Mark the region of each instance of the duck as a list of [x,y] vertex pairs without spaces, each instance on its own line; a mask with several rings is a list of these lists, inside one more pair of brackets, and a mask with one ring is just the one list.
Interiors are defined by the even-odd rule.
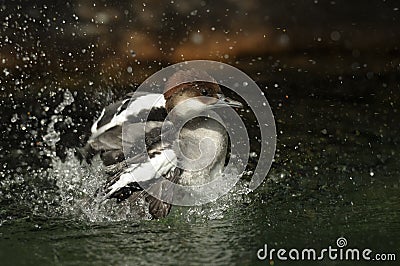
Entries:
[[[171,184],[177,184],[185,186],[201,185],[211,181],[223,171],[229,148],[229,138],[225,128],[220,122],[201,113],[215,108],[228,107],[239,108],[243,107],[242,103],[229,98],[225,96],[216,80],[205,71],[196,69],[175,71],[165,82],[163,93],[141,92],[128,93],[124,98],[105,107],[91,127],[91,135],[84,147],[80,149],[81,157],[90,163],[95,155],[99,154],[103,164],[107,180],[103,186],[96,191],[104,201],[116,198],[117,203],[128,199],[134,202],[143,197],[148,204],[149,212],[153,219],[165,218],[170,212],[172,205],[168,199],[173,198]],[[172,138],[164,137],[169,134]]]

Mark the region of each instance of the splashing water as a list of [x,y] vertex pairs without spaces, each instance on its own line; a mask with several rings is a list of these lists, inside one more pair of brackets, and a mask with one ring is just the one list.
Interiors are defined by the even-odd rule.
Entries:
[[[251,191],[248,187],[248,182],[241,180],[239,180],[235,186],[226,194],[219,198],[215,201],[200,206],[184,207],[176,206],[172,211],[170,215],[175,217],[179,217],[183,219],[188,222],[200,221],[213,220],[223,219],[226,213],[232,208],[240,204],[245,203],[249,203],[250,199],[248,195]],[[234,175],[234,173],[229,173],[229,175]]]
[[[108,200],[103,202],[96,196],[96,190],[103,185],[106,178],[103,169],[102,162],[98,156],[94,158],[91,165],[86,164],[82,165],[79,160],[75,157],[73,150],[68,150],[67,154],[67,158],[64,163],[58,158],[54,158],[52,168],[48,170],[49,178],[54,179],[59,190],[60,204],[59,209],[56,211],[68,217],[92,222],[111,221],[133,221],[150,219],[150,215],[148,212],[148,204],[142,199],[137,202],[132,202],[128,200],[118,204],[112,200]],[[200,206],[184,207],[173,206],[171,216],[190,222],[196,220],[207,220],[222,219],[226,211],[233,206],[247,199],[246,195],[250,192],[246,182],[240,182],[228,193],[216,201]]]
[[48,181],[53,181],[57,187],[58,203],[56,207],[50,209],[51,214],[61,214],[67,217],[91,222],[100,221],[113,221],[137,219],[141,217],[149,217],[149,214],[144,211],[144,202],[132,203],[128,201],[120,204],[116,204],[111,201],[102,202],[96,196],[96,190],[103,185],[106,178],[104,175],[102,164],[98,157],[95,157],[91,165],[84,163],[83,164],[76,158],[74,149],[68,149],[66,152],[66,159],[62,160],[56,156],[56,145],[61,140],[60,133],[55,128],[55,124],[61,121],[70,126],[75,126],[71,117],[62,114],[63,110],[74,102],[74,97],[70,91],[66,90],[64,93],[63,101],[56,107],[47,128],[47,133],[43,138],[44,143],[48,145],[45,148],[45,154],[51,158],[51,168],[40,172],[47,177]]
[[[99,156],[95,157],[90,165],[85,162],[81,162],[75,155],[75,149],[66,149],[66,156],[63,160],[56,155],[56,146],[61,144],[61,132],[58,132],[55,126],[57,122],[62,122],[72,127],[76,125],[69,115],[63,114],[63,110],[74,102],[74,98],[70,90],[65,90],[62,102],[54,109],[54,113],[51,117],[43,141],[45,143],[43,156],[51,158],[50,168],[43,168],[36,170],[31,169],[26,173],[17,173],[6,180],[2,180],[0,195],[6,199],[19,198],[16,202],[17,206],[10,208],[17,210],[23,207],[27,209],[26,213],[46,217],[60,217],[89,222],[118,221],[136,221],[150,218],[148,211],[148,204],[142,199],[136,202],[127,200],[118,204],[114,200],[101,201],[96,195],[96,191],[103,186],[106,179]],[[171,217],[188,221],[222,219],[227,210],[243,201],[249,191],[245,182],[240,182],[226,195],[214,202],[202,206],[186,207],[173,206]],[[237,175],[237,173],[231,173],[228,175]]]
[[51,156],[56,156],[55,151],[56,145],[60,140],[60,133],[56,131],[54,127],[57,122],[62,121],[66,124],[72,126],[74,125],[72,121],[71,117],[62,115],[61,113],[66,107],[70,105],[74,102],[74,98],[71,92],[67,89],[64,93],[64,97],[62,102],[56,107],[54,111],[54,115],[51,116],[50,121],[47,128],[47,134],[43,138],[44,143],[48,145],[49,149],[45,149],[46,155]]
[[96,190],[104,184],[105,177],[101,161],[99,157],[95,157],[91,165],[85,163],[82,165],[80,161],[75,157],[73,149],[67,150],[67,158],[64,162],[57,158],[53,159],[52,168],[48,170],[49,179],[54,179],[58,189],[60,200],[59,212],[68,217],[86,221],[96,222],[103,221],[112,221],[131,220],[146,219],[150,216],[146,211],[144,202],[132,202],[126,201],[117,205],[113,200],[102,202],[96,195]]

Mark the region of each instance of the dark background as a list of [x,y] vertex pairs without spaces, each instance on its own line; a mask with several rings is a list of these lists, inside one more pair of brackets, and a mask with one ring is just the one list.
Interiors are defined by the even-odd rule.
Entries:
[[2,75],[2,87],[9,89],[14,85],[8,82],[18,79],[21,84],[13,89],[22,89],[24,83],[41,85],[57,80],[60,85],[88,87],[88,78],[92,79],[94,88],[104,84],[126,84],[130,82],[139,82],[162,66],[184,60],[197,59],[218,60],[241,66],[246,71],[249,62],[260,63],[264,66],[255,73],[248,71],[256,79],[271,80],[271,70],[312,71],[319,74],[342,74],[355,75],[369,73],[368,77],[389,71],[399,71],[399,4],[395,1],[360,0],[348,1],[329,1],[311,0],[289,1],[240,1],[236,0],[216,1],[91,1],[77,0],[73,1],[2,1],[0,17],[2,24],[0,51],[2,68],[8,68],[9,76]]

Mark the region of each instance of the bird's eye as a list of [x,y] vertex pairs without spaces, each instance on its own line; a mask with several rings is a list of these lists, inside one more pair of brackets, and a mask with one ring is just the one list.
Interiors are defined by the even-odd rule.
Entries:
[[207,96],[208,95],[208,91],[206,89],[202,89],[201,92],[201,93],[203,96]]

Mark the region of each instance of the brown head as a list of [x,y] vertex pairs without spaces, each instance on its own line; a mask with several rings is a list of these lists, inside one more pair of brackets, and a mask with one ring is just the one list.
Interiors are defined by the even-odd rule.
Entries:
[[178,71],[167,80],[164,90],[164,97],[166,101],[166,108],[168,113],[171,110],[176,106],[181,103],[191,98],[198,97],[197,100],[202,103],[206,105],[210,105],[214,104],[219,100],[222,93],[221,89],[215,80],[209,75],[204,71],[192,69],[187,71],[182,70]]
[[167,81],[164,88],[164,97],[166,101],[166,108],[169,113],[173,108],[180,106],[176,110],[176,115],[183,117],[201,112],[209,108],[224,107],[230,106],[233,107],[242,107],[241,103],[225,97],[222,92],[220,87],[215,79],[206,72],[201,70],[193,69],[188,70],[180,70],[173,74]]

